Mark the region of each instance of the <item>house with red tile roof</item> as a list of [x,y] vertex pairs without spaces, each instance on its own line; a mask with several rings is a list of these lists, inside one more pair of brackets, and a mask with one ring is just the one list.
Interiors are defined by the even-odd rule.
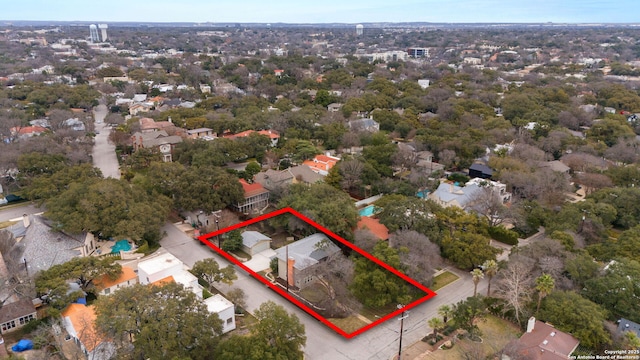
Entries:
[[357,230],[367,230],[373,234],[377,239],[382,240],[389,240],[389,232],[388,228],[377,219],[370,217],[366,216],[362,216],[357,224]]
[[254,133],[257,133],[269,137],[271,141],[271,146],[276,146],[280,137],[279,133],[274,130],[262,130],[258,131],[252,130],[248,130],[235,134],[223,134],[223,137],[231,139],[234,139],[242,137],[247,137]]
[[321,175],[326,176],[329,170],[334,166],[341,160],[340,158],[328,155],[318,155],[311,160],[306,160],[302,163],[308,166],[315,172]]
[[542,322],[532,317],[528,321],[527,330],[518,341],[518,358],[523,358],[539,360],[562,360],[570,359],[571,355],[579,345],[579,340],[567,333],[555,329],[552,325]]
[[232,206],[234,210],[246,214],[260,211],[267,207],[269,203],[269,191],[263,187],[260,183],[255,183],[249,184],[243,179],[238,180],[242,186],[244,193],[244,198],[243,202],[235,204]]
[[93,305],[89,306],[82,304],[72,303],[66,308],[62,312],[63,323],[66,331],[79,347],[82,352],[90,359],[110,359],[115,353],[116,349],[113,343],[97,330],[95,323],[96,317],[95,307]]
[[47,131],[47,129],[43,127],[39,126],[29,126],[25,127],[14,127],[10,129],[10,131],[13,137],[17,137],[21,139],[37,136]]
[[132,286],[138,283],[138,276],[133,269],[127,266],[122,266],[122,272],[117,278],[113,279],[105,274],[93,281],[95,286],[99,290],[98,295],[108,295],[119,289],[123,287],[127,287]]

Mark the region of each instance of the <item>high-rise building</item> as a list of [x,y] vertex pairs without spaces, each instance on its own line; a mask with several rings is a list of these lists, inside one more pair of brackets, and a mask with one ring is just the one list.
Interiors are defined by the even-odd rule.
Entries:
[[356,24],[356,34],[357,36],[361,36],[363,35],[363,31],[364,27],[362,24],[358,24],[357,26]]
[[429,49],[427,48],[420,48],[415,47],[407,49],[407,52],[410,57],[415,58],[429,57]]
[[96,25],[95,24],[91,24],[90,27],[90,40],[92,43],[96,43],[100,42],[100,40],[98,30]]
[[98,27],[100,30],[101,34],[101,38],[102,42],[106,42],[108,38],[107,33],[108,25],[106,24],[99,24]]

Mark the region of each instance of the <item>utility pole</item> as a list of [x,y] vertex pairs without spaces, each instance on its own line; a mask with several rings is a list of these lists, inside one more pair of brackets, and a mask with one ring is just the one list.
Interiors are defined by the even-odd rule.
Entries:
[[[400,329],[399,344],[398,355],[397,360],[401,360],[402,345],[403,327],[403,322],[405,318],[409,318],[405,311],[403,311],[400,318],[397,320],[400,320]],[[399,309],[403,308],[403,304],[398,304],[397,307]]]
[[[219,221],[217,216],[216,215],[216,219],[215,221],[217,229],[217,231],[219,232],[220,228],[219,230]],[[218,233],[217,236],[216,235],[218,242],[218,248],[220,248],[220,234]]]

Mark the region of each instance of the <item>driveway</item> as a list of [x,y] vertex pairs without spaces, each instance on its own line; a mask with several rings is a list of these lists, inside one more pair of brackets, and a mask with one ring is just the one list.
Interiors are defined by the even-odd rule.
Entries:
[[258,272],[269,269],[271,257],[272,258],[276,256],[276,252],[272,249],[268,249],[252,256],[252,259],[248,261],[243,263],[247,267],[256,272]]

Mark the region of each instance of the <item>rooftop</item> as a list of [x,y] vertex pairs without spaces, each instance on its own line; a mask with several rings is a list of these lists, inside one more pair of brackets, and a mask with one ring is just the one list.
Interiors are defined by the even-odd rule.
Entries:
[[379,220],[371,217],[366,216],[362,216],[357,224],[357,229],[365,229],[369,231],[380,240],[388,240],[389,236],[389,231],[386,226],[379,222]]
[[228,300],[221,295],[217,294],[204,300],[205,305],[206,305],[209,312],[214,313],[218,313],[227,309],[234,306],[233,303]]
[[242,186],[244,193],[244,197],[247,198],[258,195],[263,193],[268,192],[261,184],[256,182],[251,184],[247,183],[244,179],[239,179],[239,181]]
[[241,234],[242,238],[243,245],[250,248],[259,242],[265,240],[272,240],[269,237],[259,232],[255,231],[246,231]]
[[575,350],[580,342],[571,335],[558,330],[550,325],[531,317],[529,326],[533,325],[531,331],[524,332],[519,341],[523,348],[521,354],[525,356],[532,356],[531,359],[552,360],[568,359],[569,355]]
[[106,274],[100,277],[94,281],[95,286],[100,289],[104,289],[109,288],[115,285],[123,283],[130,280],[136,279],[138,276],[133,269],[127,266],[122,266],[122,272],[117,278],[113,279],[109,278]]
[[[341,250],[325,235],[321,233],[317,233],[294,242],[290,245],[284,246],[276,250],[277,258],[286,262],[287,251],[289,257],[294,259],[295,261],[294,267],[299,270],[303,270],[317,263],[321,260]],[[318,246],[322,243],[326,243],[326,246]]]
[[182,269],[183,264],[180,260],[170,253],[167,252],[141,261],[138,265],[138,269],[142,271],[147,274],[154,274],[170,267],[177,266]]

